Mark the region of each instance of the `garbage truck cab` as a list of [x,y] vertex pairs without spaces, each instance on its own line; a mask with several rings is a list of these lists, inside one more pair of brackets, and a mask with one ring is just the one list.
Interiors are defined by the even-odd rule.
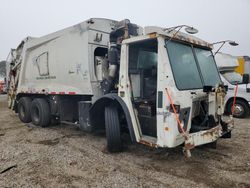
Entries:
[[125,102],[132,120],[133,128],[137,142],[156,147],[175,147],[185,142],[186,150],[195,146],[209,143],[215,141],[224,134],[230,132],[229,127],[225,127],[225,122],[222,121],[221,116],[223,114],[225,89],[221,84],[220,78],[211,49],[211,45],[197,38],[189,36],[183,33],[167,33],[163,28],[153,27],[145,28],[145,35],[131,38],[123,41],[121,49],[121,56],[118,91],[119,97]]

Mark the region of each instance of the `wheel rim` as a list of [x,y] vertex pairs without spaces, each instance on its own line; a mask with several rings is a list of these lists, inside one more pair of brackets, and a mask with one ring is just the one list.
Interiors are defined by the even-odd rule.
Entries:
[[239,104],[235,104],[234,109],[234,115],[238,116],[242,116],[240,115],[244,114],[244,110],[243,106],[242,106]]

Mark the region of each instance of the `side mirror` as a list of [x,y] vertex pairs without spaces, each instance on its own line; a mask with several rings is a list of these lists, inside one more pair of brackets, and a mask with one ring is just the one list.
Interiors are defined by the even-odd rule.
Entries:
[[248,84],[249,82],[249,74],[243,74],[242,81],[243,84]]

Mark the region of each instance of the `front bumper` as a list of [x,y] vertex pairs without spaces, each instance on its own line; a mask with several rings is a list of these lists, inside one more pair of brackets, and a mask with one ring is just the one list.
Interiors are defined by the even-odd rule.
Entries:
[[227,129],[226,131],[222,129],[221,125],[219,125],[208,130],[201,131],[193,133],[187,135],[185,142],[184,151],[188,157],[191,156],[190,151],[190,149],[194,148],[196,146],[207,144],[215,141],[219,138],[224,136],[227,134],[231,133],[231,132],[233,128],[233,124],[229,124],[227,125]]

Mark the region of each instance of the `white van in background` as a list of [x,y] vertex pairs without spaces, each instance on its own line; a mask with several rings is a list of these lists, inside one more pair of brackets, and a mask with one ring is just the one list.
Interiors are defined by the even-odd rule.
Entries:
[[237,83],[238,85],[238,89],[235,106],[234,113],[234,117],[241,118],[247,117],[250,113],[250,84],[248,84],[249,80],[249,75],[247,74],[242,75],[236,72],[235,73],[235,68],[239,66],[238,60],[236,56],[234,56],[227,54],[222,53],[218,53],[215,55],[215,59],[221,76],[221,78],[224,83],[224,84],[228,86],[228,90],[225,101],[226,106],[225,107],[226,113],[231,113],[231,109],[233,104],[234,92],[234,90],[236,86]]

